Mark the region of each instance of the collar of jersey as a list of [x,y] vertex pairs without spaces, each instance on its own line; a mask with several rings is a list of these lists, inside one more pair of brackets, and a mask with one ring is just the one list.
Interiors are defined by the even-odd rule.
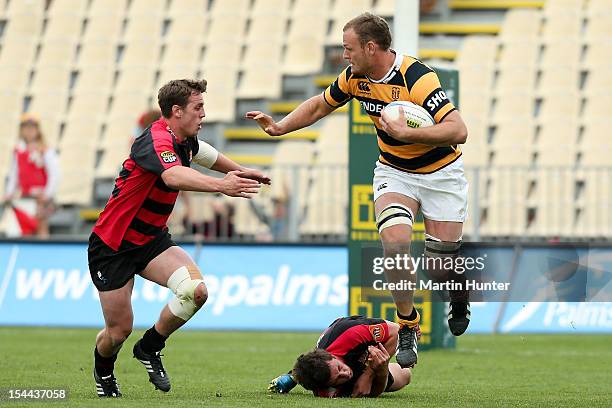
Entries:
[[394,49],[389,50],[395,54],[395,60],[388,72],[384,75],[382,79],[378,80],[374,80],[369,77],[367,77],[370,82],[375,83],[388,83],[399,71],[403,60],[403,56],[395,51]]
[[168,124],[166,127],[166,129],[173,137],[179,145],[185,145],[189,142],[187,142],[187,138],[182,142],[179,141],[177,137],[169,126]]

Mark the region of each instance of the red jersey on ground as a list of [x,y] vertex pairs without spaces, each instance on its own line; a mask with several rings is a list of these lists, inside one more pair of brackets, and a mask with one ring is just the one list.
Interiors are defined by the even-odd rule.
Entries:
[[115,251],[122,249],[146,244],[155,237],[167,231],[166,223],[172,211],[179,192],[166,186],[161,177],[162,172],[177,165],[189,167],[193,156],[197,154],[199,146],[196,138],[188,138],[180,144],[172,133],[163,117],[144,130],[142,135],[135,140],[129,158],[124,161],[121,171],[115,181],[115,186],[110,198],[92,231],[107,245]]
[[353,373],[351,380],[336,389],[332,389],[334,395],[330,395],[330,389],[314,390],[315,395],[325,397],[344,396],[351,395],[355,383],[358,377],[363,373],[368,356],[368,346],[386,342],[390,337],[388,325],[384,319],[374,318],[368,318],[361,316],[350,316],[336,319],[323,333],[317,343],[317,348],[323,349],[340,359],[352,369]]

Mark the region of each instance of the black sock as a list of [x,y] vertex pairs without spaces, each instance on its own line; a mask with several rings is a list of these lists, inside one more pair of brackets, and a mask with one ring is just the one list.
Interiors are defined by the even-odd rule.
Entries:
[[110,357],[104,357],[100,355],[96,347],[94,350],[95,368],[98,375],[102,377],[106,377],[113,374],[114,364],[117,358],[117,354]]
[[410,321],[414,321],[417,317],[417,310],[413,307],[411,314],[408,316],[403,315],[398,311],[397,310],[397,315],[400,319]]
[[148,353],[152,353],[160,351],[164,348],[167,337],[164,336],[158,333],[154,326],[146,331],[142,338],[140,345],[143,350]]

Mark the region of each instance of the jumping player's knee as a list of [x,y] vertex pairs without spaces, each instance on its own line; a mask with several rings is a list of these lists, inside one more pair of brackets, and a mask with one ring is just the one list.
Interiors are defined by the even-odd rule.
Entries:
[[462,243],[462,239],[461,238],[456,241],[445,241],[438,238],[429,234],[425,234],[425,251],[426,255],[433,257],[440,257],[457,256],[461,247]]
[[459,254],[462,244],[461,238],[456,241],[444,241],[429,234],[425,234],[425,256],[432,258],[456,258]]
[[201,274],[194,264],[189,266],[183,266],[179,268],[172,274],[168,280],[167,286],[176,296],[169,301],[168,306],[172,314],[185,321],[189,320],[206,301],[208,294]]
[[[395,203],[391,203],[383,208],[378,215],[376,222],[378,230],[381,235],[384,230],[395,225],[404,225],[411,228],[413,224],[414,216],[412,210],[408,207],[402,204]],[[388,230],[386,235],[392,234],[392,230]],[[400,234],[404,235],[406,231],[400,230]]]
[[[462,240],[460,239],[456,241],[444,241],[429,234],[425,234],[425,255],[429,258],[441,258],[442,260],[450,258],[454,259],[458,257],[462,244]],[[437,263],[436,262],[426,263],[434,266],[427,268],[429,272],[440,276],[433,276],[436,278],[448,278],[445,276],[441,276],[449,272],[446,268],[436,267]]]

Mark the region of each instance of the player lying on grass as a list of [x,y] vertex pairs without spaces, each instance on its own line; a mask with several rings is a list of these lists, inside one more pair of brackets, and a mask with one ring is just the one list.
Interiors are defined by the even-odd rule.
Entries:
[[358,316],[337,318],[321,335],[314,350],[299,356],[292,370],[272,380],[269,386],[269,391],[277,393],[287,393],[298,384],[313,392],[315,396],[326,397],[376,397],[385,392],[398,391],[411,382],[411,368],[403,368],[397,363],[390,363],[390,358],[396,353],[398,340],[399,324],[381,319]]

